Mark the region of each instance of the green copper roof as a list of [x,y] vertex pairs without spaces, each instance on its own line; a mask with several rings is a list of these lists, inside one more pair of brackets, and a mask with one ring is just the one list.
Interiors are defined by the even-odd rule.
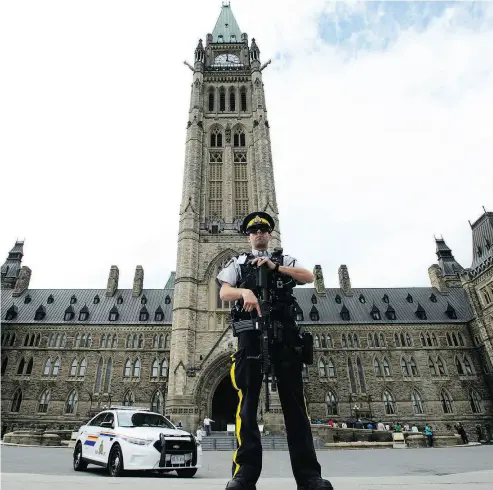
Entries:
[[241,42],[241,31],[232,12],[230,5],[223,3],[222,9],[213,31],[212,35],[213,37],[213,43],[228,42]]

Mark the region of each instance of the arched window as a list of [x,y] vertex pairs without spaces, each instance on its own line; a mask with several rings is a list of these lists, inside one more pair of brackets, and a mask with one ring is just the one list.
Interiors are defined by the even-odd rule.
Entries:
[[97,368],[96,378],[94,390],[95,393],[100,393],[102,380],[103,363],[103,359],[104,358],[100,357]]
[[379,338],[377,333],[375,331],[374,336],[374,346],[378,348],[379,346],[380,348]]
[[85,334],[82,334],[80,341],[80,347],[85,347],[86,343],[86,338]]
[[383,365],[384,375],[387,376],[391,376],[391,373],[389,364],[387,359],[385,357],[383,360]]
[[343,333],[341,337],[341,344],[343,348],[347,347],[346,338],[345,334]]
[[222,113],[223,112],[226,110],[226,98],[224,86],[219,89],[219,109]]
[[166,358],[164,358],[161,364],[161,376],[163,377],[167,377],[168,371],[168,366]]
[[28,363],[27,366],[25,373],[26,375],[30,375],[32,373],[33,367],[33,358],[31,358]]
[[464,363],[465,371],[466,375],[473,375],[474,373],[474,371],[471,363],[468,357],[469,356],[464,356]]
[[136,359],[134,363],[133,370],[133,376],[135,377],[139,377],[140,375],[140,366],[141,368],[140,360],[138,359]]
[[461,333],[459,331],[458,336],[458,338],[460,346],[464,346],[465,345],[463,337]]
[[450,335],[451,334],[447,332],[446,337],[447,341],[447,345],[450,346],[454,345],[452,344],[452,340]]
[[349,348],[353,348],[352,334],[351,336],[351,334],[347,334],[347,340],[348,346]]
[[131,371],[131,362],[128,358],[125,364],[124,371],[124,377],[130,377]]
[[458,346],[458,342],[455,332],[452,333],[452,338],[453,344],[454,346]]
[[151,377],[158,377],[159,368],[159,364],[157,359],[154,359],[152,366],[151,375]]
[[316,334],[314,338],[314,344],[315,348],[320,348],[320,339],[318,335]]
[[403,333],[401,331],[400,336],[400,340],[402,348],[403,346],[404,348],[406,344],[405,342],[405,338]]
[[438,357],[437,359],[437,363],[438,371],[440,375],[446,375],[446,369],[445,364],[441,358],[442,357]]
[[328,373],[329,377],[335,377],[336,375],[335,367],[333,362],[332,359],[329,359],[328,366]]
[[133,336],[132,343],[132,347],[134,348],[138,348],[138,338],[137,334],[134,334]]
[[153,348],[156,349],[159,347],[159,337],[156,333],[156,335],[154,335],[153,342]]
[[430,373],[432,376],[436,376],[437,374],[436,366],[431,357],[430,357],[428,361],[428,362]]
[[130,333],[127,337],[126,344],[126,348],[131,348],[132,346],[132,339]]
[[75,340],[75,347],[80,347],[81,336],[80,333],[77,333]]
[[428,346],[432,346],[432,341],[429,333],[427,331],[426,336],[427,347]]
[[398,334],[396,332],[394,335],[394,343],[396,347],[399,347],[400,346]]
[[361,391],[362,393],[366,393],[366,384],[364,376],[364,372],[360,358],[358,357],[356,360],[358,374],[360,385]]
[[326,397],[327,413],[329,415],[337,415],[338,413],[338,405],[337,398],[334,392],[333,391],[329,391]]
[[457,371],[459,375],[464,375],[464,370],[461,362],[459,358],[456,355],[455,359],[455,363]]
[[324,361],[321,359],[320,359],[318,364],[319,372],[319,376],[322,377],[327,377],[326,367]]
[[417,365],[415,359],[412,357],[411,356],[410,362],[411,374],[414,376],[419,376],[419,373]]
[[348,358],[347,362],[350,385],[351,393],[356,393],[356,384],[353,367],[351,360]]
[[143,348],[144,346],[144,341],[143,334],[140,334],[139,337],[139,341],[138,346],[139,348]]
[[49,347],[54,347],[55,345],[55,335],[53,332],[51,335],[50,333],[49,342]]
[[242,112],[246,112],[247,110],[247,94],[245,86],[240,89],[240,107]]
[[435,334],[436,333],[432,333],[432,342],[434,346],[438,346],[438,343],[437,338]]
[[406,334],[406,338],[407,346],[410,347],[414,344],[412,344],[412,338],[408,331]]
[[81,363],[80,364],[78,376],[82,377],[85,376],[87,366],[87,362],[85,358],[81,361]]
[[396,412],[396,408],[394,398],[390,391],[386,390],[383,393],[382,400],[384,404],[385,414],[390,415],[395,414]]
[[380,333],[379,337],[380,339],[380,347],[385,347],[385,339],[383,333]]
[[453,413],[454,412],[453,405],[453,401],[450,395],[446,390],[442,390],[440,398],[441,400],[442,409],[445,414]]
[[321,335],[321,348],[326,348],[326,344],[325,337],[324,335]]
[[25,341],[24,339],[24,344],[22,345],[27,346],[28,346],[29,342],[29,334],[26,334]]
[[106,341],[106,348],[111,348],[111,342],[112,344],[111,338],[111,334],[108,334]]
[[368,347],[373,347],[373,337],[372,333],[368,333]]
[[116,348],[118,345],[118,339],[116,334],[114,334],[113,337],[112,344],[112,348]]
[[76,411],[78,400],[78,395],[76,390],[75,389],[71,391],[67,400],[65,411],[65,413],[75,413]]
[[472,389],[471,389],[469,393],[469,397],[471,409],[473,413],[481,413],[483,410],[482,405],[482,401],[481,397],[478,392]]
[[232,87],[230,88],[229,97],[229,110],[232,112],[236,111],[236,93],[234,88]]
[[158,348],[161,349],[164,347],[164,339],[163,335],[160,335],[159,337],[159,341]]
[[355,348],[359,348],[359,340],[357,334],[354,334],[354,346]]
[[106,337],[104,333],[101,338],[100,345],[103,349],[105,347],[106,343]]
[[408,377],[409,375],[409,371],[407,363],[405,359],[406,358],[401,358],[401,366],[402,372],[404,377]]
[[382,373],[380,364],[378,360],[378,359],[375,358],[373,362],[374,368],[375,377],[376,376],[382,376]]
[[61,359],[57,358],[56,359],[53,366],[52,373],[53,376],[58,376],[60,369],[60,360]]
[[21,388],[18,388],[15,393],[13,399],[11,406],[11,412],[19,412],[20,410],[21,405],[22,401],[22,393]]
[[240,127],[236,129],[235,130],[233,137],[233,146],[236,147],[245,147],[246,145],[246,137],[245,132],[243,128]]
[[411,399],[413,408],[413,412],[416,414],[423,414],[424,412],[423,407],[423,403],[422,398],[420,394],[417,390],[413,390],[411,393]]
[[48,376],[50,375],[51,367],[51,358],[48,358],[46,362],[45,362],[43,374],[44,376]]
[[60,334],[57,334],[56,336],[55,345],[56,347],[60,347],[61,338]]
[[112,360],[111,358],[107,361],[106,370],[104,384],[104,393],[109,393],[109,389],[110,385],[112,370]]
[[214,99],[214,90],[212,87],[209,89],[208,98],[208,108],[209,112],[213,112],[215,108]]
[[41,334],[38,334],[36,337],[35,347],[36,346],[37,348],[40,344],[41,340]]
[[151,410],[156,413],[163,414],[164,404],[164,398],[161,392],[160,391],[156,391],[153,396],[152,398],[151,405]]
[[331,336],[328,334],[327,333],[326,339],[327,347],[329,348],[333,348],[333,344]]
[[211,130],[210,137],[210,147],[213,148],[220,148],[223,146],[222,141],[223,143],[223,138],[221,130],[219,128],[215,128]]
[[134,398],[133,392],[129,390],[129,391],[126,392],[124,396],[123,403],[124,406],[133,406],[135,401]]
[[[23,357],[19,363],[18,367],[17,372],[18,375],[22,375],[24,373],[25,361]],[[5,359],[7,359],[6,357]],[[3,371],[2,372],[3,374]]]
[[70,375],[71,376],[76,376],[78,363],[77,360],[78,359],[73,359],[71,366]]
[[35,342],[35,336],[33,333],[32,336],[31,335],[29,346],[34,346]]
[[46,413],[48,409],[49,402],[51,397],[50,391],[48,389],[44,391],[43,392],[39,400],[38,407],[38,412],[41,413]]

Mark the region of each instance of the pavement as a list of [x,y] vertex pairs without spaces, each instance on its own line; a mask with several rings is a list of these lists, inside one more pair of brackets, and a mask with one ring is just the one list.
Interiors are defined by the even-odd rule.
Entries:
[[[456,490],[493,488],[493,473],[491,462],[493,458],[493,446],[457,448],[402,449],[319,451],[318,457],[322,467],[322,474],[331,480],[335,490],[393,490]],[[2,490],[23,490],[32,486],[39,490],[82,490],[86,486],[94,490],[102,490],[114,485],[119,485],[118,490],[135,490],[136,485],[145,485],[146,490],[162,489],[164,484],[167,490],[223,490],[230,474],[232,454],[228,451],[204,452],[204,464],[195,478],[183,479],[171,474],[163,475],[132,473],[123,478],[109,478],[103,468],[91,467],[85,472],[75,473],[72,469],[72,453],[71,449],[29,448],[1,446],[1,478]],[[285,451],[264,452],[262,476],[257,485],[257,490],[296,490],[289,460],[289,454]]]

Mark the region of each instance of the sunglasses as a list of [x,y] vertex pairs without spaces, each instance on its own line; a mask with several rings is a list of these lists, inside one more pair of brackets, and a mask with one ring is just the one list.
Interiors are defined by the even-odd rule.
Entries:
[[269,228],[263,227],[259,227],[257,228],[251,228],[248,230],[249,234],[257,234],[259,230],[262,234],[269,233],[270,233],[271,230]]

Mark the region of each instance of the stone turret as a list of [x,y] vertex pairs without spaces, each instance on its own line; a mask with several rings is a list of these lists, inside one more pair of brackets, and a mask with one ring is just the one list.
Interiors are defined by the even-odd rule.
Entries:
[[117,266],[113,265],[111,267],[108,279],[106,294],[107,297],[113,297],[118,288],[119,276],[119,270]]
[[134,297],[138,297],[142,294],[144,277],[144,271],[142,266],[138,265],[136,268],[134,277],[133,286],[132,296]]
[[325,287],[323,274],[322,267],[319,265],[315,265],[313,272],[315,279],[314,283],[315,289],[318,295],[322,296],[326,296]]
[[26,266],[22,266],[18,277],[15,286],[12,296],[17,297],[21,295],[25,291],[29,288],[29,285],[32,272],[30,268]]
[[351,283],[347,266],[345,265],[341,265],[338,270],[340,287],[345,295],[348,296],[352,296],[353,294],[351,286]]
[[428,272],[431,284],[431,286],[437,289],[440,293],[444,294],[448,294],[448,288],[440,267],[438,264],[434,264],[428,268]]
[[6,260],[1,267],[1,289],[14,289],[18,277],[21,269],[21,265],[23,254],[23,249],[24,241],[17,240],[14,246],[10,251]]

